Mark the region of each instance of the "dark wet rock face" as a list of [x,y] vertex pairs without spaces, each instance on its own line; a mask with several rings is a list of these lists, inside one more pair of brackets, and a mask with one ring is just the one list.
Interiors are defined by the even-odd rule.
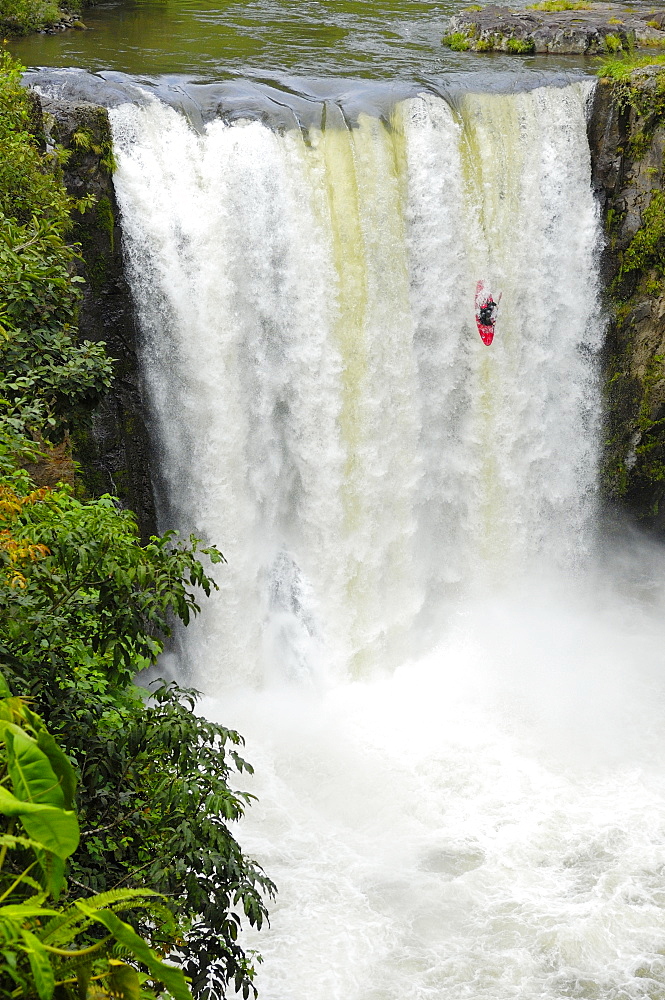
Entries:
[[600,200],[605,221],[606,243],[601,262],[611,316],[605,356],[605,447],[603,477],[607,497],[633,514],[641,523],[663,534],[665,529],[665,74],[653,67],[635,71],[626,82],[599,81],[589,126],[594,185]]
[[452,17],[443,40],[449,47],[476,51],[499,51],[516,53],[597,55],[609,54],[638,46],[665,46],[665,10],[658,10],[651,6],[624,8],[614,3],[590,3],[588,8],[563,10],[539,10],[527,8],[515,11],[506,6],[490,5],[480,10],[468,9]]
[[92,495],[116,494],[124,505],[136,512],[144,539],[155,531],[155,513],[150,468],[150,446],[144,418],[139,368],[136,350],[136,330],[131,294],[125,278],[118,210],[112,180],[113,161],[112,138],[106,109],[92,104],[42,98],[48,141],[59,143],[71,153],[63,174],[68,191],[85,209],[81,215],[76,213],[72,241],[80,243],[83,260],[80,270],[85,282],[79,325],[81,339],[106,342],[108,354],[115,360],[115,378],[111,390],[93,410],[81,411],[76,422],[74,456],[80,463],[84,484]]

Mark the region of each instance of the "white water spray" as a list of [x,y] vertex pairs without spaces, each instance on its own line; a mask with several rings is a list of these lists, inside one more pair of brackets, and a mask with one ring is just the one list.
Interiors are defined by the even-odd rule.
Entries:
[[[199,136],[176,111],[158,103],[112,111],[120,167],[117,176],[133,285],[144,334],[144,360],[168,488],[168,519],[219,541],[230,563],[220,579],[224,594],[206,616],[205,631],[215,656],[203,654],[206,675],[237,678],[261,662],[298,673],[325,669],[339,675],[400,663],[413,647],[413,622],[439,619],[452,596],[509,579],[520,565],[544,558],[569,564],[587,548],[594,489],[596,390],[591,356],[599,341],[594,255],[598,217],[590,189],[585,114],[587,83],[510,95],[466,95],[458,112],[430,93],[397,104],[389,123],[361,113],[350,128],[335,105],[327,109],[327,128],[291,129],[280,135],[259,122],[213,123]],[[480,342],[473,323],[473,292],[480,276],[504,292],[498,336],[489,352]]]
[[[602,336],[595,262],[600,226],[591,191],[585,114],[589,83],[510,94],[467,94],[450,103],[428,92],[396,103],[388,120],[326,102],[321,124],[274,130],[258,120],[214,121],[199,135],[176,111],[156,101],[112,111],[119,167],[116,177],[131,277],[143,335],[142,356],[160,450],[164,522],[217,541],[230,562],[219,575],[221,593],[186,636],[189,668],[214,699],[205,709],[247,734],[260,797],[244,828],[244,839],[281,887],[272,930],[255,942],[267,959],[258,979],[264,1000],[459,1000],[465,998],[653,997],[662,995],[665,784],[651,762],[661,754],[658,625],[645,611],[620,615],[618,597],[592,574],[599,401],[594,360]],[[473,293],[479,277],[504,293],[495,342],[483,347],[473,322]]]

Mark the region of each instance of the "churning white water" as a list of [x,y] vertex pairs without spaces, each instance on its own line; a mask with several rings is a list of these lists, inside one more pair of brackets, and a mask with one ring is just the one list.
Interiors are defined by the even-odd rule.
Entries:
[[[385,116],[326,101],[317,120],[276,128],[254,118],[213,121],[201,132],[157,99],[111,111],[119,165],[116,177],[132,284],[142,328],[142,358],[159,451],[163,527],[174,525],[219,543],[229,562],[218,575],[221,592],[187,633],[183,656],[194,679],[210,696],[205,710],[246,734],[260,799],[242,829],[242,840],[280,886],[271,930],[247,941],[266,957],[257,980],[264,1000],[388,1000],[665,997],[665,779],[662,775],[662,595],[633,572],[619,584],[597,570],[596,480],[600,409],[595,360],[604,332],[597,288],[598,212],[591,193],[585,111],[592,84],[579,82],[509,94],[460,93],[448,101],[428,91],[396,101]],[[494,344],[485,348],[475,330],[472,298],[481,277],[503,294]]]

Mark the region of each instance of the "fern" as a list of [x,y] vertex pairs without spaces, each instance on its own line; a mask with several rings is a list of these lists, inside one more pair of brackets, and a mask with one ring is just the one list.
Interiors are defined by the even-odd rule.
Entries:
[[[118,889],[85,899],[86,906],[93,910],[107,909],[112,912],[119,913],[134,909],[146,910],[150,915],[158,915],[152,912],[163,908],[156,901],[157,894],[149,890]],[[64,947],[96,922],[74,906],[48,922],[39,936],[43,942],[55,947]]]

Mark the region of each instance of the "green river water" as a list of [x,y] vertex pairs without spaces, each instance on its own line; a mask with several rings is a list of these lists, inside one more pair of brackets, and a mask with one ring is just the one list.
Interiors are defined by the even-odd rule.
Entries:
[[28,66],[76,67],[96,72],[107,70],[146,76],[183,75],[209,80],[243,77],[273,81],[285,76],[312,77],[344,77],[427,81],[446,73],[465,71],[593,69],[593,61],[577,57],[486,55],[449,51],[440,44],[448,17],[467,3],[453,0],[438,2],[418,0],[254,0],[182,0],[115,0],[85,12],[86,31],[71,30],[54,36],[38,35],[10,43],[11,50]]

